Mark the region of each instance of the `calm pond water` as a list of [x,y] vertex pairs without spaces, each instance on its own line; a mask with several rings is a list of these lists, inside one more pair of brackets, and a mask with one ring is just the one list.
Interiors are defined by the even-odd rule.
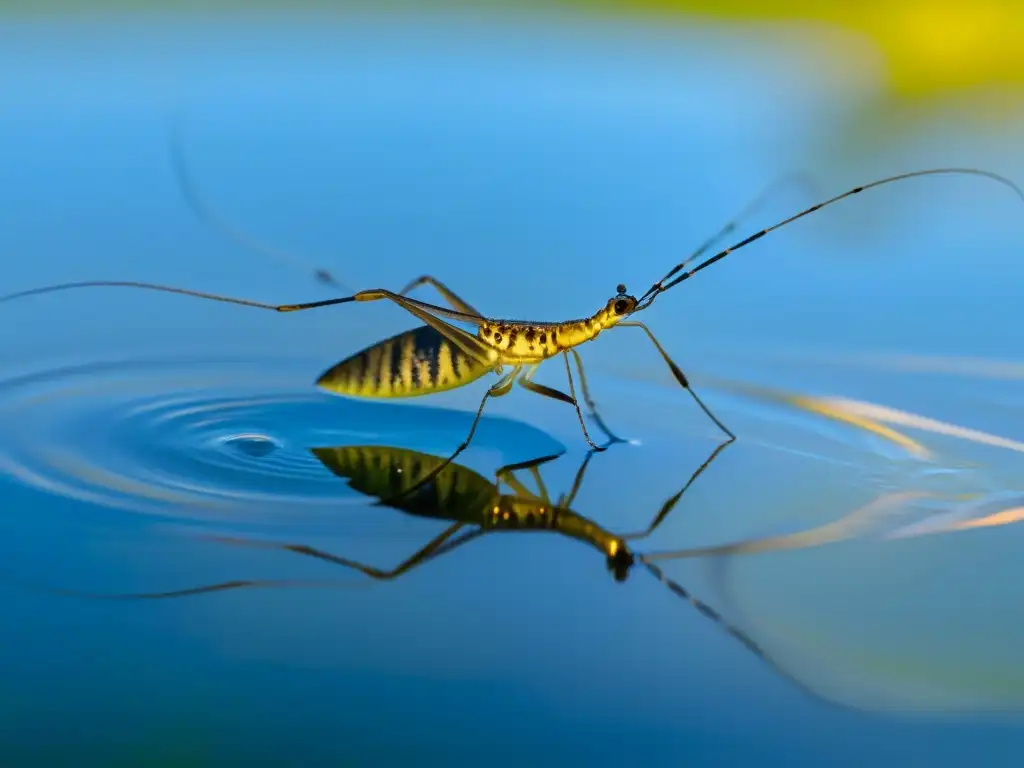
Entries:
[[[945,175],[875,189],[769,236],[662,297],[643,317],[738,440],[724,449],[649,536],[627,540],[636,559],[619,584],[604,552],[579,537],[642,532],[718,445],[721,436],[674,381],[640,331],[620,328],[581,350],[601,416],[626,441],[594,456],[557,532],[480,536],[384,581],[351,566],[393,569],[461,519],[463,535],[491,509],[500,466],[563,452],[536,470],[552,502],[569,491],[588,450],[571,407],[518,389],[489,405],[472,445],[443,480],[457,488],[445,506],[420,495],[414,515],[374,503],[385,477],[452,452],[466,434],[484,384],[418,401],[370,402],[335,397],[313,386],[321,372],[369,343],[419,324],[392,304],[345,306],[284,316],[154,292],[100,289],[32,296],[5,304],[0,446],[4,628],[0,645],[0,755],[5,764],[184,762],[395,764],[715,764],[762,759],[811,764],[1019,764],[1024,750],[1020,547],[1024,544],[1024,357],[1021,353],[1024,203],[988,179]],[[786,46],[742,32],[523,19],[474,23],[339,19],[185,20],[155,16],[147,20],[5,25],[0,53],[0,148],[5,292],[76,280],[146,280],[274,302],[315,301],[338,293],[310,277],[321,266],[349,286],[398,288],[427,271],[490,315],[554,320],[594,313],[623,281],[638,295],[784,172],[808,171],[816,188],[783,187],[737,229],[737,238],[827,196],[884,175],[931,166],[978,165],[1024,182],[1023,123],[974,124],[943,108],[917,130],[868,146],[846,131],[878,85],[874,69],[848,66],[843,45],[793,39]],[[167,115],[177,110],[194,185],[216,213],[281,254],[256,253],[208,225],[188,206],[169,159]],[[565,389],[564,367],[557,360],[542,367],[536,381]],[[541,495],[528,468],[501,492]],[[274,548],[274,543],[314,548],[345,563]],[[228,581],[238,588],[166,595]],[[110,599],[144,592],[162,599]]]

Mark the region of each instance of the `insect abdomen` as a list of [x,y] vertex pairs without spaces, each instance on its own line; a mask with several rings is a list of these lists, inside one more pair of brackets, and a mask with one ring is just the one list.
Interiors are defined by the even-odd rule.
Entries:
[[318,385],[330,391],[349,396],[372,398],[394,398],[419,396],[452,389],[465,385],[483,376],[490,368],[464,352],[432,327],[425,325],[376,343],[340,362],[322,374],[317,381]]

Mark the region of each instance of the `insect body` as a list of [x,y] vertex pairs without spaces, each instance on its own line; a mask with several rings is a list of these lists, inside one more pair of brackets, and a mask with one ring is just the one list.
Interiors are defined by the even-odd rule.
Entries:
[[[500,378],[485,392],[467,436],[447,461],[452,461],[470,444],[488,398],[505,396],[516,382],[529,391],[573,405],[585,438],[594,450],[605,450],[590,438],[576,394],[569,356],[573,355],[585,400],[595,420],[612,441],[618,440],[603,424],[590,397],[578,347],[611,329],[632,328],[644,332],[677,380],[709,418],[724,432],[730,442],[736,437],[701,400],[678,365],[669,356],[650,329],[634,316],[651,306],[659,296],[704,269],[771,232],[838,201],[877,186],[909,178],[937,174],[964,174],[988,177],[1012,188],[1024,200],[1024,193],[1014,183],[996,174],[975,169],[945,168],[904,173],[865,184],[817,204],[749,236],[688,269],[715,241],[735,228],[735,220],[672,269],[638,299],[628,293],[624,284],[592,317],[563,322],[508,320],[486,317],[432,276],[419,277],[398,293],[385,289],[364,290],[349,296],[299,304],[277,305],[149,283],[107,281],[65,284],[40,288],[10,295],[0,300],[64,289],[91,286],[121,286],[158,290],[281,312],[294,312],[353,302],[391,301],[423,322],[423,326],[375,344],[332,367],[318,378],[320,386],[345,395],[363,397],[412,397],[464,386],[491,371]],[[569,393],[533,382],[532,378],[541,363],[561,354],[569,386]],[[432,284],[448,302],[448,308],[407,297],[411,289],[422,284]],[[444,467],[443,463],[421,479],[426,483]],[[458,325],[473,327],[473,334]]]
[[[477,526],[470,538],[489,533],[519,531],[548,531],[581,541],[605,554],[608,567],[619,581],[624,580],[635,562],[626,540],[570,509],[593,451],[584,460],[571,493],[553,502],[548,496],[536,468],[558,456],[547,456],[499,469],[494,483],[466,466],[445,462],[442,458],[406,449],[376,446],[347,446],[335,448],[316,448],[311,451],[334,474],[347,480],[353,489],[381,500],[381,504],[413,515],[451,520],[460,527]],[[515,471],[530,470],[540,490],[536,493],[530,491],[515,477]],[[709,465],[724,443],[692,476],[686,487]],[[431,483],[423,483],[418,479],[437,470]],[[433,552],[440,542],[435,539],[425,549]],[[512,493],[502,493],[502,483],[507,484]],[[442,536],[446,542],[456,531],[446,532]],[[658,524],[668,512],[657,519]]]

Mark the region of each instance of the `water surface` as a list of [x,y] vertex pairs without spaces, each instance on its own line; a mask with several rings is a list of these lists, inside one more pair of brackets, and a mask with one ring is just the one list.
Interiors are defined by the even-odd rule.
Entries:
[[[768,237],[663,297],[644,317],[711,407],[738,435],[635,551],[660,554],[766,539],[775,551],[657,560],[658,567],[784,668],[789,679],[642,567],[616,584],[598,551],[554,534],[489,535],[384,583],[293,552],[227,545],[217,535],[306,545],[389,569],[440,533],[445,523],[380,507],[325,467],[309,449],[372,444],[447,456],[469,428],[483,385],[416,402],[365,403],[332,396],[312,386],[321,371],[370,342],[418,324],[393,305],[351,306],[287,316],[117,288],[37,296],[6,304],[0,450],[5,611],[0,736],[6,760],[262,759],[391,763],[710,763],[766,758],[813,764],[1019,762],[1024,678],[1019,588],[1024,427],[1020,353],[1021,205],[1006,189],[980,179],[951,177],[912,181],[860,196]],[[487,313],[551,320],[594,312],[622,281],[639,294],[782,172],[807,169],[825,196],[884,174],[933,165],[980,165],[1024,181],[1023,126],[942,120],[867,157],[817,154],[871,89],[872,75],[737,33],[522,21],[475,25],[350,19],[243,22],[158,18],[90,27],[50,23],[27,28],[3,47],[2,121],[4,290],[84,279],[149,280],[285,303],[331,296],[310,274],[322,265],[350,286],[396,288],[429,271]],[[582,351],[603,418],[628,441],[592,458],[573,508],[612,532],[642,531],[716,446],[721,436],[673,380],[641,333],[622,328]],[[565,452],[539,470],[552,497],[568,491],[587,450],[571,407],[518,390],[492,404],[461,464],[488,479],[500,465]],[[166,114],[181,109],[187,159],[206,200],[249,234],[295,255],[278,259],[248,251],[206,226],[185,203],[168,160]],[[292,580],[318,585],[236,589],[163,600],[123,601],[56,593],[48,588],[103,595],[177,590],[231,580]],[[752,231],[814,201],[806,190],[785,189],[739,229]],[[883,500],[838,535],[785,538],[827,525]],[[537,381],[565,388],[559,362],[544,366]]]

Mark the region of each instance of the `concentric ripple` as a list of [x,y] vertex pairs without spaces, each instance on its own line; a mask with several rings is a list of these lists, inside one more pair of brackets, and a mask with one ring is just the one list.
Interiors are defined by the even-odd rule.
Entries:
[[[188,519],[248,521],[304,512],[336,512],[341,504],[366,502],[317,460],[310,448],[358,444],[398,445],[444,455],[460,443],[471,423],[473,413],[381,402],[355,401],[320,392],[295,373],[305,367],[276,365],[268,360],[155,359],[89,362],[78,365],[42,366],[0,382],[0,416],[5,430],[0,452],[0,471],[48,492],[104,506]],[[541,431],[516,421],[484,416],[474,439],[474,446],[491,450],[559,451],[563,446]],[[294,368],[289,377],[281,369]]]

